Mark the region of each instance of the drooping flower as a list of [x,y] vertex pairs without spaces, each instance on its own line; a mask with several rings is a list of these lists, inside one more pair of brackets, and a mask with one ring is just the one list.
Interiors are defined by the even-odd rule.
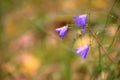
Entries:
[[63,27],[55,29],[56,32],[58,32],[60,37],[63,38],[66,33],[68,29],[68,26],[63,26]]
[[87,45],[85,45],[79,48],[75,48],[75,50],[77,54],[81,54],[83,60],[84,58],[85,60],[88,50],[89,50],[89,46]]
[[75,25],[80,25],[82,29],[84,29],[86,25],[86,22],[87,16],[88,15],[84,14],[79,16],[75,16],[73,17],[75,20]]

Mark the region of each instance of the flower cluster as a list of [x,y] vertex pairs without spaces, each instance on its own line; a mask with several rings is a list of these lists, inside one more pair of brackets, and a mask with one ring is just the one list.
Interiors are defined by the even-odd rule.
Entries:
[[[81,31],[85,36],[85,28],[86,24],[87,16],[86,14],[82,14],[84,15],[75,16],[72,18],[76,21],[74,23],[75,25],[79,25],[81,27]],[[89,50],[89,46],[90,45],[86,44],[81,47],[75,48],[75,51],[76,53],[81,55],[83,60],[84,59],[85,59],[87,54]],[[60,37],[63,38],[67,32],[69,28],[69,26],[63,26],[63,27],[55,29],[55,32],[58,32]]]

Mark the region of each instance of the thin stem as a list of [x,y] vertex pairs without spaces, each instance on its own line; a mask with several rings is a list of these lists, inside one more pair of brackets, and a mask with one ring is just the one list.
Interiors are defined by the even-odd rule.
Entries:
[[89,27],[87,27],[88,30],[97,42],[100,46],[104,52],[105,54],[112,63],[113,61],[110,56],[109,56],[107,51],[102,45],[97,38],[96,35],[95,36]]
[[[101,70],[102,72],[101,67],[102,67],[101,62],[101,49],[99,44],[98,43],[98,47],[99,57],[99,63],[100,73],[99,74],[101,75]],[[100,80],[101,80],[101,76],[100,76]]]
[[[120,43],[120,30],[119,30],[116,36],[116,38],[114,44],[111,46],[115,48],[115,49],[119,49],[119,46],[117,46],[118,44],[119,41]],[[119,24],[119,26],[120,26],[120,25]],[[118,47],[115,47],[116,46]]]
[[111,13],[113,9],[113,8],[117,2],[117,0],[115,0],[111,8],[108,13],[107,17],[104,28],[102,37],[101,42],[103,42],[103,41],[105,37],[104,38],[105,35],[104,30],[105,32],[105,28],[106,28],[109,21],[109,16]]
[[115,40],[120,28],[120,25],[119,25],[113,38],[110,45],[109,46],[107,50],[110,51]]
[[61,80],[71,80],[71,56],[66,55],[69,53],[69,51],[66,51],[68,52],[64,54],[66,54],[65,57],[66,61],[63,63],[64,67],[61,74],[62,74]]

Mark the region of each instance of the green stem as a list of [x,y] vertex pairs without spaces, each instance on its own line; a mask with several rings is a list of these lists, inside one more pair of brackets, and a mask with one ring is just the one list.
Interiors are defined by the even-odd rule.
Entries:
[[65,74],[66,76],[65,80],[70,80],[71,78],[70,72],[71,74],[70,69],[71,71],[70,66],[70,62],[68,63],[66,63],[66,70]]
[[93,34],[92,30],[88,27],[87,26],[88,31],[89,31],[96,41],[100,46],[104,52],[105,54],[112,63],[113,61],[110,56],[109,56],[107,51],[102,45],[97,38],[96,35]]
[[108,53],[110,51],[113,46],[112,46],[115,41],[116,38],[118,34],[120,27],[120,25],[119,25],[113,38],[107,50],[108,50]]
[[99,71],[100,76],[100,80],[101,80],[101,70],[102,72],[101,67],[102,67],[101,62],[101,52],[100,45],[98,43],[98,47],[99,57],[99,67],[100,73]]
[[113,9],[113,8],[117,2],[117,0],[115,0],[111,8],[108,13],[107,17],[104,28],[102,37],[101,42],[103,42],[103,41],[105,37],[104,38],[105,34],[105,28],[106,28],[109,21],[109,16],[111,13]]
[[67,61],[64,63],[64,64],[62,72],[61,80],[71,80],[71,63]]

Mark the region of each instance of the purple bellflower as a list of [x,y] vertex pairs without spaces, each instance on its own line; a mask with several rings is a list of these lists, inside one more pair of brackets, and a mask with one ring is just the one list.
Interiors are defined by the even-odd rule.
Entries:
[[87,16],[88,15],[84,14],[79,16],[75,16],[73,17],[75,20],[75,25],[80,25],[82,29],[82,32],[85,33],[84,27],[85,29]]
[[85,60],[88,50],[89,50],[89,46],[87,45],[85,45],[79,48],[75,48],[75,50],[77,54],[81,54],[83,60],[84,58]]
[[62,39],[66,33],[68,29],[68,26],[63,26],[63,27],[55,29],[56,32],[59,32],[59,35]]
[[84,28],[86,24],[87,15],[86,14],[82,14],[84,15],[76,16],[72,17],[75,19],[75,25],[79,25],[80,24],[82,29],[84,29]]

